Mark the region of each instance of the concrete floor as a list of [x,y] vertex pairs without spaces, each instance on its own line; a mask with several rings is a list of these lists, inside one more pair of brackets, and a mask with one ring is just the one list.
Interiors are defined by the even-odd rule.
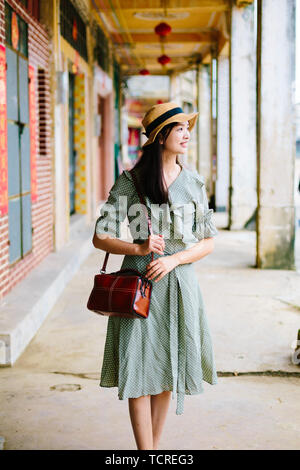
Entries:
[[[213,340],[219,379],[218,385],[214,386],[204,383],[204,394],[185,397],[184,415],[175,415],[176,400],[172,400],[159,449],[300,449],[300,407],[299,403],[300,367],[292,362],[293,347],[300,324],[300,273],[295,271],[253,269],[255,258],[255,232],[219,230],[214,252],[197,263],[197,271]],[[0,434],[5,440],[4,449],[136,449],[128,412],[128,400],[118,400],[116,388],[99,388],[99,378],[106,331],[107,319],[88,311],[85,307],[94,274],[103,259],[103,254],[95,250],[68,285],[35,337],[13,367],[0,369]],[[118,269],[122,256],[110,255],[108,270]],[[220,227],[222,215],[216,214]]]

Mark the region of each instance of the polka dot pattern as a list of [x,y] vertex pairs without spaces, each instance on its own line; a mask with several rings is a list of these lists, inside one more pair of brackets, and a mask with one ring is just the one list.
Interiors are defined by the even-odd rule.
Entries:
[[[181,415],[184,410],[184,396],[203,393],[203,380],[212,385],[218,383],[211,338],[202,296],[193,262],[178,266],[153,285],[149,318],[139,319],[108,317],[106,337],[100,383],[100,387],[118,387],[118,396],[121,400],[150,394],[154,395],[166,391],[172,391],[172,400],[177,396],[176,414]],[[216,236],[218,232],[213,221],[213,210],[208,208],[208,204],[204,180],[196,171],[183,167],[181,172],[169,187],[169,196],[171,204],[167,208],[167,220],[169,220],[171,237],[165,240],[165,256],[184,250],[201,239]],[[120,237],[120,224],[128,216],[129,230],[133,227],[133,216],[128,215],[128,211],[117,205],[118,197],[122,195],[128,196],[128,205],[140,203],[130,173],[125,170],[116,181],[111,190],[107,202],[115,207],[116,211],[102,209],[95,228],[97,234],[108,233],[113,236]],[[151,260],[151,254],[144,256],[125,255],[121,268],[133,268],[145,274],[147,265]],[[190,230],[186,230],[186,224],[179,223],[183,216],[180,210],[185,203],[190,205]],[[149,200],[146,196],[147,209],[152,222],[153,233],[163,233],[158,230],[159,218],[152,214]],[[147,238],[147,226],[145,217],[145,238],[133,238],[136,243],[140,243]],[[154,253],[154,259],[162,256]]]

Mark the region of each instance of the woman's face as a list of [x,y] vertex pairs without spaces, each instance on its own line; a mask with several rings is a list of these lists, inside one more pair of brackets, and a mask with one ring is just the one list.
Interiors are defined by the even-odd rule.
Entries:
[[188,146],[188,141],[190,140],[189,123],[187,120],[187,122],[179,123],[173,127],[164,144],[164,150],[176,154],[182,154],[186,153]]

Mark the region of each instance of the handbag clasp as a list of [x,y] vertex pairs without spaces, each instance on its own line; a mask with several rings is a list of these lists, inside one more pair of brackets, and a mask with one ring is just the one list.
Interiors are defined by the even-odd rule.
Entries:
[[141,288],[141,293],[142,297],[146,297],[146,290],[147,288],[150,284],[150,280],[149,280],[146,278],[141,278],[142,283]]

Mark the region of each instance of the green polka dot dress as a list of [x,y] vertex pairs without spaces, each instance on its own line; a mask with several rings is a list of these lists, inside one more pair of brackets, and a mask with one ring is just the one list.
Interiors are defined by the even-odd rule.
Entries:
[[[118,396],[121,400],[150,394],[155,395],[165,391],[172,391],[172,400],[177,396],[176,415],[182,414],[184,409],[184,396],[202,393],[203,380],[213,385],[217,383],[217,376],[214,359],[211,336],[207,322],[203,300],[193,262],[178,266],[157,282],[152,281],[152,293],[149,317],[145,319],[139,319],[108,317],[106,337],[100,383],[100,387],[118,387]],[[203,177],[195,171],[181,165],[181,172],[169,187],[169,197],[171,204],[164,204],[163,218],[166,223],[162,223],[162,212],[145,197],[145,201],[152,224],[153,234],[163,233],[165,242],[165,256],[184,250],[204,238],[214,237],[218,233],[213,220],[213,210],[208,208],[208,201]],[[130,211],[130,205],[140,203],[131,174],[126,169],[118,178],[110,191],[107,203],[112,205],[117,210],[105,210],[106,203],[102,208],[95,229],[97,234],[104,233],[120,238],[120,224],[128,217],[130,231],[134,242],[141,243],[148,237],[146,216],[138,239],[136,235],[136,213]],[[151,254],[145,256],[125,255],[120,268],[133,268],[145,274],[147,265],[151,260]],[[127,207],[120,205],[120,196],[127,196]],[[162,256],[154,252],[154,259]]]

